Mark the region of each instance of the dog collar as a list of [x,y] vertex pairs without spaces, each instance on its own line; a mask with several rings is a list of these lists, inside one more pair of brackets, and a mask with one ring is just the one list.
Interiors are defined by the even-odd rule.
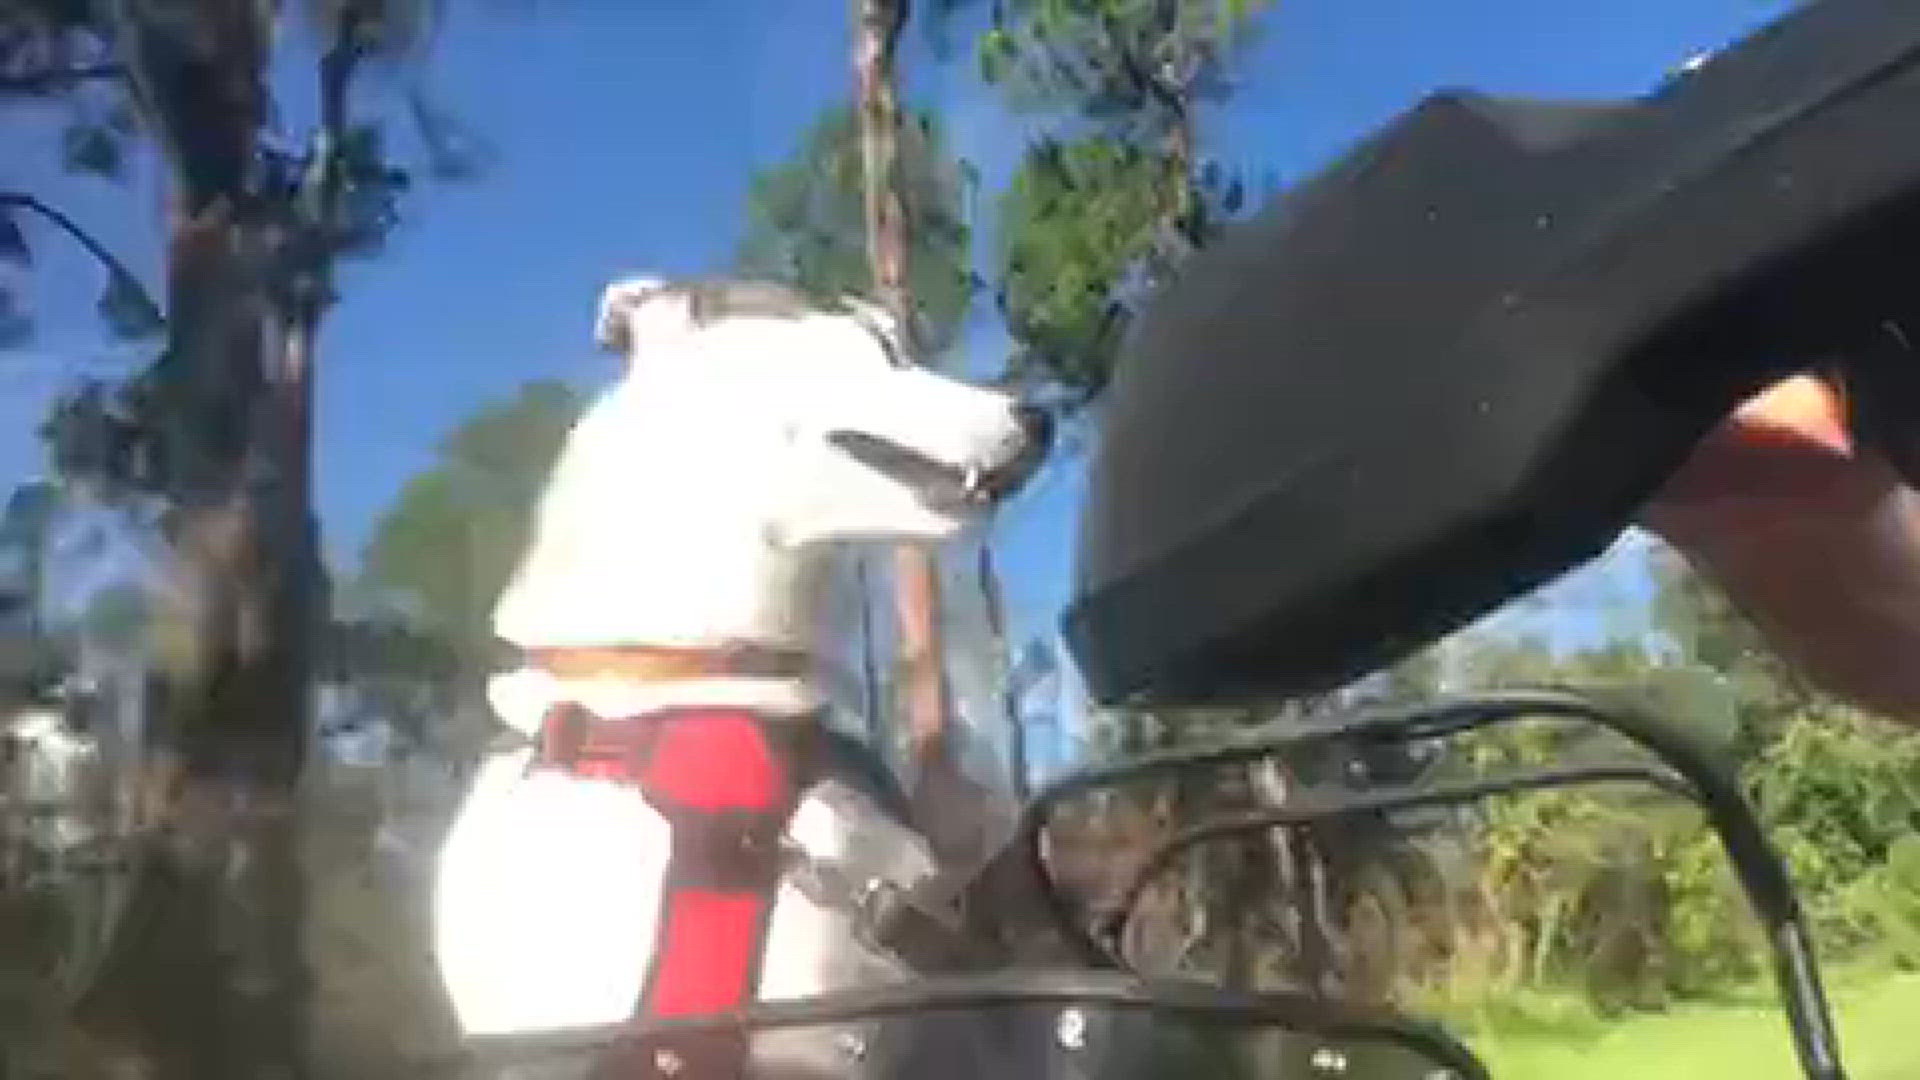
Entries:
[[644,681],[675,681],[706,678],[806,678],[819,665],[815,657],[805,651],[741,643],[715,647],[637,646],[534,648],[524,650],[528,663],[561,679],[613,677]]

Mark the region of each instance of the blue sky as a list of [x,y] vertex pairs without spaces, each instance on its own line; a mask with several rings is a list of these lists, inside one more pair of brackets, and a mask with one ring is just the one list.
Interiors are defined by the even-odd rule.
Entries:
[[[458,2],[430,66],[431,85],[480,131],[495,153],[493,169],[475,184],[418,188],[388,254],[343,274],[344,300],[324,328],[317,436],[318,495],[330,553],[350,565],[376,517],[454,423],[532,378],[561,378],[593,386],[614,370],[590,345],[592,311],[601,284],[622,271],[706,272],[724,266],[736,239],[751,171],[786,155],[818,111],[848,94],[847,0],[707,0],[692,4],[585,0],[539,5]],[[1518,0],[1281,0],[1241,62],[1242,89],[1202,126],[1208,149],[1226,160],[1296,179],[1428,91],[1445,85],[1537,96],[1624,95],[1644,90],[1693,52],[1718,46],[1786,7],[1777,0],[1611,0],[1596,4]],[[39,471],[39,449],[32,434],[50,392],[78,370],[112,366],[88,319],[97,275],[68,245],[36,231],[40,259],[32,283],[43,331],[32,350],[0,357],[0,482]],[[150,161],[120,185],[58,176],[56,128],[28,110],[0,116],[10,153],[0,156],[0,186],[42,192],[117,247],[151,281],[157,280],[159,182]],[[1052,471],[998,532],[1020,635],[1047,630],[1066,592],[1080,477],[1071,463]],[[940,109],[956,148],[981,168],[984,214],[1022,146],[1022,132],[962,61],[939,67],[916,33],[906,58],[915,102]],[[281,62],[289,118],[304,115],[311,70],[297,50]],[[967,342],[973,366],[989,366],[1002,345],[985,315]]]

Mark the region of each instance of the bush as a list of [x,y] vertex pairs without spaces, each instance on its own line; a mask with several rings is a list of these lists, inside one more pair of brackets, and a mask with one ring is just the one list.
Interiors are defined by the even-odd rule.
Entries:
[[[1473,993],[1510,993],[1519,989],[1576,991],[1604,1013],[1627,1007],[1660,1007],[1670,998],[1709,998],[1749,985],[1767,971],[1765,946],[1717,836],[1697,811],[1623,788],[1542,791],[1491,803],[1478,816],[1476,891],[1489,919],[1504,929],[1503,962],[1493,971],[1482,964]],[[1778,718],[1742,773],[1770,835],[1793,872],[1824,960],[1883,959],[1920,968],[1920,735],[1839,707]],[[1469,738],[1459,759],[1467,772],[1483,774],[1540,766],[1568,752],[1564,736],[1543,725],[1526,724]]]
[[1797,717],[1750,763],[1745,777],[1772,836],[1788,861],[1813,922],[1818,944],[1828,958],[1841,959],[1883,954],[1920,960],[1915,906],[1920,903],[1920,856],[1914,835],[1920,828],[1920,734],[1848,710],[1836,709],[1822,715]]

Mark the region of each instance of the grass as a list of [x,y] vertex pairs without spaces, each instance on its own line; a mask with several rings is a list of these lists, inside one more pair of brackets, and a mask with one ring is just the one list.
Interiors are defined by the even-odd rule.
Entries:
[[[1568,1008],[1534,1007],[1491,1015],[1485,1011],[1455,1026],[1485,1059],[1495,1078],[1574,1080],[1665,1080],[1800,1080],[1801,1075],[1780,1007],[1754,994],[1745,1000],[1680,1006],[1659,1014],[1641,1014],[1610,1022]],[[1920,1019],[1920,974],[1844,973],[1831,979],[1842,1053],[1851,1080],[1909,1080],[1920,1075],[1920,1040],[1913,1036]]]

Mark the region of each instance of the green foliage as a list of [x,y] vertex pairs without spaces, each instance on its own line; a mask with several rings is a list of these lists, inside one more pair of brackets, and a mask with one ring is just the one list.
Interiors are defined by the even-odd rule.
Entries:
[[341,255],[359,257],[379,254],[399,220],[399,198],[411,187],[407,172],[392,166],[383,127],[372,123],[356,125],[345,132],[337,149],[340,188],[329,247]]
[[31,266],[32,256],[23,230],[10,211],[0,207],[0,262],[23,268]]
[[579,395],[561,383],[530,383],[512,400],[487,409],[462,424],[443,442],[435,466],[413,478],[380,522],[362,560],[366,585],[404,597],[431,630],[472,658],[490,645],[489,612],[525,545],[540,493],[568,431],[585,406]]
[[1885,862],[1871,869],[1846,889],[1842,902],[1848,920],[1857,924],[1871,935],[1874,951],[1906,970],[1920,969],[1920,834],[1909,834],[1894,841]]
[[[129,269],[68,216],[40,200],[24,193],[0,191],[0,262],[25,269],[32,265],[33,254],[23,222],[29,216],[53,227],[87,251],[105,270],[108,278],[95,308],[109,333],[126,341],[153,335],[165,325],[158,307]],[[23,344],[32,337],[32,317],[19,304],[16,292],[4,281],[0,281],[0,348]]]
[[90,600],[80,618],[86,631],[104,646],[124,654],[131,654],[143,640],[152,621],[151,600],[139,585],[119,584],[101,590]]
[[[1824,962],[1920,967],[1920,732],[1866,715],[1814,691],[1780,661],[1718,590],[1676,561],[1663,561],[1653,615],[1660,632],[1559,653],[1541,639],[1470,637],[1450,644],[1447,681],[1453,689],[1549,684],[1637,691],[1647,706],[1684,725],[1736,772],[1797,883]],[[1416,896],[1407,926],[1438,924],[1437,948],[1396,953],[1397,982],[1461,1003],[1576,997],[1603,1014],[1739,995],[1768,975],[1767,949],[1718,837],[1697,809],[1644,787],[1616,784],[1544,791],[1495,799],[1439,823],[1435,835],[1468,848],[1462,875],[1448,878],[1441,898]],[[1441,773],[1455,780],[1636,756],[1619,738],[1586,727],[1541,719],[1476,732],[1453,741]],[[1129,752],[1218,737],[1255,716],[1221,712],[1111,717],[1104,733],[1112,749]],[[1441,679],[1430,653],[1370,679],[1345,696],[1411,702],[1432,696]],[[1212,777],[1169,791],[1158,807],[1180,821],[1227,808],[1235,794]],[[1193,911],[1216,911],[1231,892],[1229,871],[1211,866],[1212,885],[1182,884]],[[1295,779],[1309,783],[1326,771],[1289,761]]]
[[[271,266],[276,291],[312,289],[328,257],[377,254],[398,221],[399,197],[408,187],[406,174],[394,167],[374,123],[351,124],[331,147],[328,134],[317,130],[303,147],[264,137],[248,148],[249,162],[215,161],[222,140],[205,138],[204,125],[222,122],[194,102],[190,81],[164,75],[184,48],[271,40],[284,8],[304,17],[326,50],[320,65],[323,99],[336,94],[344,113],[356,66],[371,57],[404,67],[421,58],[444,12],[441,0],[311,0],[299,5],[187,5],[175,16],[156,17],[145,5],[113,5],[60,0],[0,0],[0,101],[18,96],[55,104],[65,111],[59,157],[70,174],[122,180],[139,139],[153,139],[181,170],[180,181],[215,173],[237,177],[221,195],[258,206],[257,221],[274,221],[287,237]],[[145,338],[161,328],[160,309],[101,244],[37,200],[31,201],[110,271],[97,311],[107,332],[119,338]],[[434,176],[465,178],[479,169],[477,142],[446,109],[430,102],[415,64],[407,91],[410,117],[423,139],[428,167]],[[17,290],[0,281],[0,349],[29,342],[34,327]],[[0,262],[26,266],[29,247],[13,211],[0,207]],[[263,94],[261,117],[275,113],[263,72],[231,73]],[[265,53],[241,46],[222,60],[261,65]]]
[[305,0],[298,11],[318,39],[325,40],[332,36],[344,16],[350,15],[355,21],[355,38],[360,48],[389,59],[403,59],[417,56],[426,48],[445,17],[446,0]]
[[114,180],[122,179],[136,125],[134,108],[120,77],[115,43],[119,28],[106,6],[70,0],[0,0],[0,87],[0,98],[11,96],[55,103],[67,112],[60,145],[61,162],[69,172]]
[[120,178],[124,167],[124,147],[116,132],[102,125],[81,123],[68,127],[63,137],[63,152],[66,168],[77,173],[90,174],[112,179]]
[[[757,175],[750,186],[745,229],[736,253],[736,268],[741,274],[790,284],[826,302],[844,295],[873,295],[864,212],[864,170],[857,113],[850,105],[831,109],[814,124],[792,158]],[[946,151],[944,137],[931,114],[922,114],[901,125],[898,183],[908,222],[907,287],[917,310],[916,340],[935,356],[953,345],[975,289],[968,263],[971,233],[965,210],[971,174]]]
[[[1824,959],[1881,956],[1912,965],[1920,959],[1920,736],[1820,696],[1770,653],[1756,631],[1712,585],[1672,558],[1660,562],[1654,621],[1680,655],[1659,657],[1635,641],[1556,656],[1539,641],[1478,642],[1461,664],[1469,685],[1594,684],[1647,688],[1651,706],[1691,726],[1735,767],[1802,893]],[[1626,787],[1536,792],[1487,805],[1476,824],[1478,892],[1492,922],[1507,930],[1507,959],[1478,992],[1575,989],[1603,1009],[1725,994],[1764,974],[1764,948],[1720,843],[1697,811]],[[1450,767],[1473,775],[1589,759],[1615,740],[1574,737],[1564,727],[1524,724],[1469,736]]]
[[1002,89],[1016,110],[1071,114],[1137,137],[1155,138],[1180,125],[1196,100],[1222,97],[1230,88],[1228,70],[1233,50],[1249,37],[1253,18],[1271,0],[1222,0],[1172,4],[1145,0],[1010,0],[993,5],[993,24],[977,42],[976,59],[981,79]]
[[[1130,0],[1013,0],[993,4],[991,24],[976,41],[978,72],[1017,111],[1051,115],[1060,131],[1030,149],[1001,206],[1003,244],[996,270],[1000,310],[1017,345],[1007,373],[1013,380],[1062,392],[1068,407],[1084,406],[1104,389],[1134,296],[1163,282],[1194,247],[1209,241],[1218,218],[1238,211],[1244,192],[1240,179],[1197,159],[1195,112],[1201,103],[1227,95],[1229,64],[1266,0],[1232,0],[1173,4]],[[945,10],[965,5],[947,0]]]
[[[1888,918],[1920,895],[1903,896],[1910,854],[1899,846],[1920,830],[1920,734],[1845,709],[1793,721],[1748,767],[1747,782],[1776,841],[1788,857],[1824,946],[1845,952],[1869,946],[1889,931],[1903,931],[1899,918],[1887,926]],[[1895,850],[1904,852],[1896,866]]]
[[1652,564],[1658,589],[1652,606],[1653,626],[1669,638],[1691,665],[1718,675],[1732,694],[1743,749],[1750,754],[1778,735],[1781,722],[1790,717],[1837,706],[1832,700],[1819,692],[1805,677],[1771,650],[1758,630],[1713,583],[1693,571],[1676,553],[1663,550]]
[[424,89],[416,87],[408,93],[408,111],[425,150],[427,167],[432,177],[445,181],[463,181],[475,179],[487,168],[492,151],[477,133],[453,111],[432,98]]
[[30,315],[22,309],[15,292],[0,286],[0,351],[20,347],[31,341],[33,334],[33,323]]
[[1376,699],[1383,704],[1406,706],[1430,702],[1439,694],[1442,686],[1443,665],[1440,651],[1429,648],[1410,655],[1381,673],[1377,680]]
[[1103,390],[1126,316],[1120,291],[1130,271],[1156,256],[1162,225],[1178,207],[1183,179],[1163,156],[1108,137],[1094,137],[1063,144],[1049,139],[1032,146],[1001,202],[1000,305],[1009,330],[1019,344],[1010,366],[1015,378],[1050,381],[1084,402]]
[[[1645,789],[1621,785],[1540,791],[1491,801],[1476,813],[1477,892],[1485,917],[1507,934],[1505,962],[1477,993],[1533,988],[1576,988],[1603,1010],[1664,1005],[1670,996],[1704,992],[1753,976],[1753,951],[1737,892],[1715,837],[1697,812]],[[1653,685],[1657,703],[1663,670],[1637,649],[1617,647],[1555,658],[1532,641],[1505,648],[1483,646],[1468,678],[1495,686],[1535,683]],[[1467,736],[1452,767],[1472,775],[1485,776],[1627,755],[1618,740],[1577,725],[1528,721]]]
[[123,269],[116,267],[109,272],[108,281],[97,303],[97,311],[104,325],[115,336],[122,339],[141,339],[157,333],[165,327],[164,317],[139,282]]

